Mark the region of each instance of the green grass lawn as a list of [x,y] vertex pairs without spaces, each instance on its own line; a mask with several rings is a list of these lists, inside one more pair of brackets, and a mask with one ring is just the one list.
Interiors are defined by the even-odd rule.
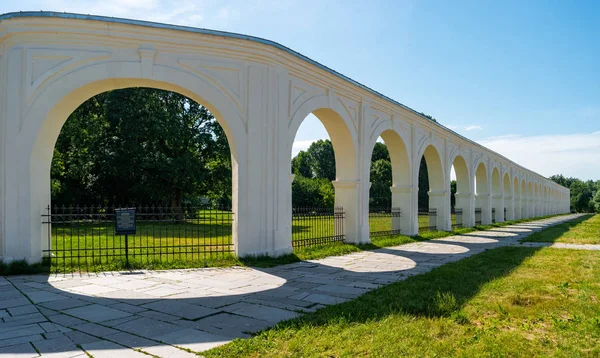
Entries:
[[[575,221],[571,222],[567,222],[550,228],[548,233],[541,235],[540,233],[536,233],[526,238],[524,241],[537,242],[556,242],[576,244],[600,244],[600,214],[594,215],[586,215]],[[585,221],[585,225],[580,225],[577,223]]]
[[[129,266],[135,268],[168,268],[181,267],[182,262],[195,262],[197,266],[216,265],[231,265],[238,262],[232,254],[232,226],[233,216],[231,212],[218,210],[198,210],[193,219],[178,219],[174,216],[160,214],[155,217],[150,218],[141,214],[136,226],[136,234],[127,236]],[[68,224],[60,224],[61,215],[53,217],[52,233],[53,271],[69,272],[80,269],[86,271],[113,270],[126,267],[125,256],[125,235],[115,235],[114,220],[105,220],[92,222],[86,221],[84,216]]]
[[[202,354],[208,357],[330,357],[383,356],[387,357],[416,356],[444,357],[503,356],[519,357],[552,356],[572,357],[600,356],[600,252],[544,248],[504,247],[485,252],[381,288],[342,304],[327,307],[316,312],[282,323],[247,340],[240,340]],[[583,221],[577,226],[586,228],[591,225],[589,221]],[[551,228],[540,233],[552,235]]]
[[[175,221],[145,222],[139,221],[137,225],[137,234],[128,236],[129,267],[125,260],[125,237],[114,235],[114,225],[112,221],[92,224],[84,222],[69,226],[53,224],[52,241],[53,256],[49,270],[53,272],[96,271],[122,270],[128,267],[138,269],[165,269],[246,265],[260,267],[268,267],[305,260],[320,258],[438,238],[501,226],[523,221],[506,222],[472,228],[455,228],[452,232],[434,231],[422,231],[416,236],[394,235],[373,236],[371,244],[354,245],[340,242],[317,246],[295,248],[293,254],[277,258],[261,257],[238,259],[233,254],[231,230],[232,216],[230,212],[212,211],[201,211],[196,219]],[[319,220],[293,220],[292,240],[331,235],[335,234],[333,219],[324,217]],[[370,217],[371,231],[391,231],[392,218],[388,217]],[[419,216],[419,220],[428,220],[428,218]],[[0,273],[11,271],[0,269]]]

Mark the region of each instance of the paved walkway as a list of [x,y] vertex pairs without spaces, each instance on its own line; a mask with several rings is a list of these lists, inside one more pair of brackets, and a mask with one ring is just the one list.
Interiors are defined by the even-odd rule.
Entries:
[[522,246],[531,247],[549,247],[553,248],[572,249],[579,250],[596,251],[600,251],[600,245],[594,244],[579,244],[561,243],[539,242],[526,242],[521,244]]
[[149,357],[145,354],[163,357],[197,357],[188,351],[200,352],[274,325],[280,321],[354,298],[368,291],[496,247],[516,244],[531,232],[578,217],[570,215],[469,234],[328,258],[291,264],[268,269],[235,268],[101,273],[97,274],[48,276],[42,275],[0,278],[0,357],[36,357],[40,355],[56,357],[86,357],[86,352],[95,357]]

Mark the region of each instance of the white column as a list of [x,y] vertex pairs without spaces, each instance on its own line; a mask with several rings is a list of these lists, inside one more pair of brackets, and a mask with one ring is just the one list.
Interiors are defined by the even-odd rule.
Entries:
[[[22,119],[21,107],[23,90],[22,91],[23,47],[14,47],[8,52],[3,55],[6,67],[2,68],[2,75],[6,75],[5,82],[1,84],[12,90],[4,92],[4,108],[0,108],[3,141],[0,145],[6,153],[12,153],[3,157],[4,162],[1,174],[3,178],[2,198],[3,204],[3,250],[2,255],[5,262],[24,259],[31,263],[41,261],[43,249],[47,247],[47,238],[42,223],[41,216],[44,212],[44,207],[50,204],[50,173],[49,162],[47,168],[34,165],[39,163],[37,155],[19,150],[20,132],[19,126]],[[28,133],[22,134],[27,138]]]
[[399,219],[392,222],[392,230],[400,230],[402,234],[411,236],[418,234],[417,210],[413,206],[412,196],[415,191],[415,187],[406,185],[408,186],[393,186],[390,188],[392,196],[392,207],[401,209],[401,215]]
[[434,208],[436,209],[436,226],[438,230],[445,231],[451,231],[451,223],[449,222],[450,214],[450,201],[448,195],[449,191],[445,190],[431,191],[431,189],[428,193],[429,197],[429,206],[430,210]]
[[474,226],[475,219],[474,216],[474,209],[475,197],[473,193],[468,193],[457,192],[455,195],[456,202],[455,203],[455,209],[462,209],[462,223],[461,223],[463,227],[470,227]]
[[488,191],[488,193],[477,193],[475,196],[475,209],[481,209],[481,225],[487,225],[491,224],[492,219],[491,212],[492,206],[491,195]]
[[235,217],[237,233],[234,237],[235,251],[239,257],[261,255],[278,256],[292,252],[291,237],[291,191],[289,157],[286,162],[281,156],[288,144],[285,139],[279,139],[285,129],[281,127],[279,107],[285,100],[284,91],[279,87],[285,86],[285,74],[280,72],[275,68],[257,65],[248,67],[248,84],[247,135],[246,148],[238,148],[239,162],[234,171],[234,178],[233,197],[237,197]]
[[368,242],[368,238],[362,238],[360,234],[359,223],[360,212],[358,203],[359,197],[359,181],[347,181],[337,180],[332,182],[335,189],[335,206],[343,208],[344,212],[344,228],[345,242],[352,243],[361,243]]
[[504,220],[504,213],[503,215],[504,203],[503,196],[502,194],[492,195],[493,203],[493,207],[495,210],[495,221],[498,222],[503,222]]
[[505,196],[504,199],[504,204],[507,210],[505,219],[506,221],[510,221],[515,220],[515,206],[513,196]]

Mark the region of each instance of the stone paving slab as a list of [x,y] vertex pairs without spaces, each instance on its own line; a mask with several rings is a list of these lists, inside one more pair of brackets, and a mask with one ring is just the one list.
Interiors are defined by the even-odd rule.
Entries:
[[99,322],[112,320],[121,318],[133,315],[132,314],[120,310],[97,304],[93,304],[91,305],[68,309],[63,311],[65,314],[91,322]]
[[345,302],[373,289],[423,273],[450,262],[459,260],[496,247],[512,245],[600,250],[600,245],[578,245],[555,243],[520,243],[521,239],[535,231],[578,217],[578,214],[553,218],[423,242],[414,243],[262,269],[236,267],[158,271],[112,272],[81,274],[14,276],[0,279],[0,357],[37,357],[39,352],[46,357],[84,357],[88,354],[96,357],[194,357],[189,351],[200,352],[267,328],[281,321],[334,304]]

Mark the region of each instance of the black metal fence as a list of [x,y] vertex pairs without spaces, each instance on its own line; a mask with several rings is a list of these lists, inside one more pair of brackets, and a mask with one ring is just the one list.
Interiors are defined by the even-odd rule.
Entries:
[[437,230],[437,209],[431,208],[426,212],[418,212],[418,227],[419,231],[433,231]]
[[313,207],[306,207],[302,208],[292,208],[292,245],[297,248],[302,247],[322,245],[344,241],[344,210],[340,207],[333,208]]
[[480,208],[476,208],[475,211],[475,224],[477,225],[481,225],[482,223],[482,209]]
[[373,237],[382,236],[397,235],[401,233],[401,212],[400,208],[369,208],[369,214],[370,236]]
[[459,228],[464,226],[463,217],[463,209],[461,208],[456,208],[453,215],[451,215],[452,225],[453,228]]
[[171,207],[152,207],[148,206],[136,208],[136,233],[128,235],[116,235],[115,230],[115,207],[64,206],[45,209],[46,213],[42,217],[42,223],[46,226],[48,241],[44,256],[49,257],[56,270],[94,269],[109,269],[132,265],[136,263],[161,263],[173,261],[191,261],[200,259],[225,257],[233,250],[232,237],[232,226],[234,215],[230,208],[219,208],[199,206]]

